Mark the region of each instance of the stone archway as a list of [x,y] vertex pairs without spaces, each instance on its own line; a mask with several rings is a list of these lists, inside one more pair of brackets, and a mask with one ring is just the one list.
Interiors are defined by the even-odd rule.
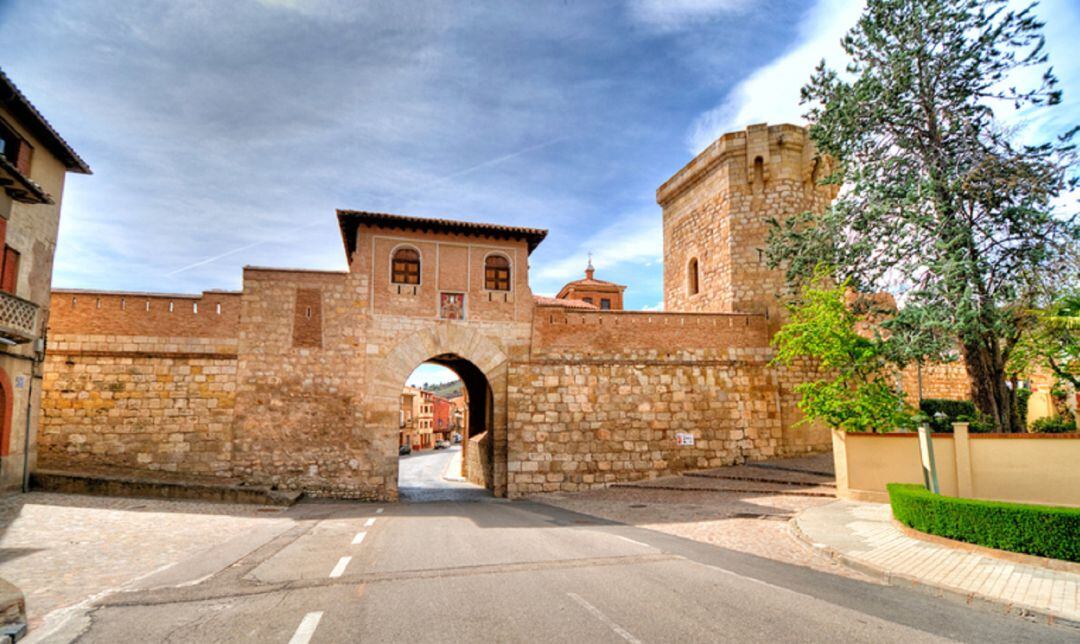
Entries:
[[504,352],[488,337],[460,322],[441,322],[429,328],[403,335],[381,360],[373,361],[369,371],[369,386],[366,401],[366,420],[369,427],[375,427],[382,438],[377,444],[386,445],[388,462],[387,486],[396,499],[397,455],[396,451],[401,390],[404,383],[415,368],[426,361],[443,364],[457,371],[467,385],[473,382],[472,396],[480,394],[481,379],[488,390],[485,403],[484,423],[487,435],[482,439],[490,444],[490,469],[487,473],[470,472],[468,478],[476,483],[481,481],[497,496],[506,496],[507,410],[506,400],[508,360]]

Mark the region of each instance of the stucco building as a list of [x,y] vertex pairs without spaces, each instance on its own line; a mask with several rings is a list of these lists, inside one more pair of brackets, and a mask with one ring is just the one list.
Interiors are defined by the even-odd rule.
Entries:
[[404,381],[419,364],[430,361],[454,369],[464,383],[467,407],[463,462],[466,477],[504,496],[575,490],[752,460],[829,449],[831,435],[821,427],[799,426],[794,388],[813,366],[773,367],[769,339],[782,320],[782,275],[768,269],[760,255],[768,219],[826,206],[836,190],[818,183],[825,170],[802,127],[761,125],[724,135],[677,173],[656,192],[663,211],[665,312],[602,310],[581,300],[533,297],[528,281],[529,255],[546,236],[544,230],[343,210],[336,213],[349,269],[342,272],[246,267],[241,291],[187,296],[58,290],[54,293],[41,434],[41,466],[74,471],[106,468],[133,476],[169,473],[269,485],[338,497],[395,499]]
[[57,238],[66,172],[90,173],[89,167],[64,140],[4,72],[0,70],[0,252],[0,430],[0,491],[16,489],[24,484],[24,472],[33,467],[36,457],[36,437],[40,414],[42,364],[45,350],[45,330],[49,315],[53,261]]

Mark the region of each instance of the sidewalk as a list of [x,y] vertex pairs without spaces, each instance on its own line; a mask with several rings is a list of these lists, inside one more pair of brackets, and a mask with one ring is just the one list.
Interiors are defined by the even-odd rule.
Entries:
[[795,517],[792,524],[794,532],[817,550],[858,570],[889,582],[934,588],[940,593],[953,595],[969,602],[985,602],[1008,612],[1039,615],[1080,627],[1080,574],[1050,569],[1037,565],[1009,561],[948,545],[941,545],[908,536],[893,522],[889,505],[848,501],[838,501],[807,509]]

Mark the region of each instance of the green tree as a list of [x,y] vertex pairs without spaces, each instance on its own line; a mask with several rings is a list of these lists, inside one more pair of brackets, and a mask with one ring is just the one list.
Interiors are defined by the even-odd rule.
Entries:
[[[767,251],[771,266],[785,266],[790,283],[803,283],[821,262],[836,268],[835,278],[865,292],[885,290],[903,294],[904,310],[891,325],[908,336],[917,353],[925,354],[944,335],[964,362],[972,383],[972,398],[978,409],[1003,431],[1021,431],[1013,391],[1007,384],[1007,362],[1019,339],[1030,305],[1055,287],[1050,280],[1078,273],[1074,252],[1080,235],[1074,214],[1055,213],[1051,201],[1077,183],[1070,172],[1072,131],[1052,142],[1019,146],[995,118],[995,108],[1042,109],[1060,102],[1055,77],[1046,66],[1041,27],[1030,8],[1012,12],[1003,0],[870,0],[856,27],[841,41],[850,62],[842,74],[821,65],[802,92],[817,149],[835,159],[836,171],[824,181],[843,185],[839,198],[823,214],[805,213],[774,224]],[[1040,80],[1016,89],[1034,71]]]
[[1043,366],[1050,370],[1060,382],[1067,382],[1080,391],[1080,289],[1074,289],[1060,295],[1044,309],[1038,309],[1031,312],[1029,326],[1025,330],[1010,359],[1009,368],[1012,373],[1025,373],[1035,366]]
[[889,342],[869,333],[868,329],[860,333],[858,327],[860,319],[845,303],[846,285],[829,286],[827,274],[820,271],[804,287],[799,301],[789,306],[790,319],[772,339],[777,352],[774,363],[790,365],[807,359],[816,366],[818,377],[796,385],[795,390],[800,396],[799,407],[808,421],[819,420],[834,428],[850,431],[887,431],[911,425],[912,413],[888,377],[894,373],[889,360]]

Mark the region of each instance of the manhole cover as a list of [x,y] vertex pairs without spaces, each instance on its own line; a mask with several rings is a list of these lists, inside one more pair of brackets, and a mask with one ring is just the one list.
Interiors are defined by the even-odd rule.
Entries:
[[766,520],[786,520],[786,517],[782,515],[755,513],[736,513],[729,515],[733,518],[757,519]]

